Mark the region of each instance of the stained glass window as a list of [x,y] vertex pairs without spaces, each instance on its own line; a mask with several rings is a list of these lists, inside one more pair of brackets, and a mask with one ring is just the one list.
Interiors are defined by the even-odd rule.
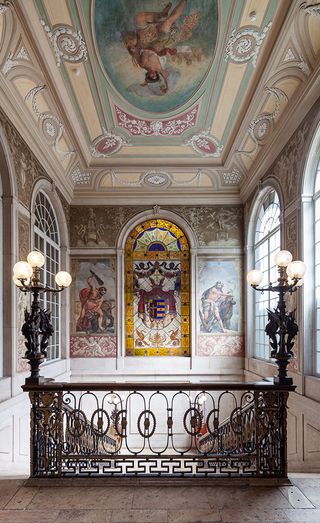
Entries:
[[126,245],[125,253],[126,263],[126,352],[127,356],[190,356],[190,289],[189,246],[188,241],[183,231],[169,220],[149,220],[136,226],[129,236]]

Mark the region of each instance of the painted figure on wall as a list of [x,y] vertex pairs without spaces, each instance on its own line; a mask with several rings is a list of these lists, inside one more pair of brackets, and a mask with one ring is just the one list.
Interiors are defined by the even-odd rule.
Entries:
[[[90,269],[90,273],[87,279],[88,287],[83,288],[79,293],[79,297],[81,305],[81,309],[79,317],[77,321],[76,330],[77,332],[96,333],[102,333],[113,328],[114,322],[114,318],[112,314],[112,306],[105,297],[107,290],[103,281],[94,271]],[[96,282],[100,286],[96,288]]]
[[214,332],[224,332],[230,329],[233,312],[233,308],[236,303],[230,290],[223,292],[224,285],[221,281],[217,281],[214,285],[206,289],[201,296],[201,306],[199,311],[201,323],[201,327],[200,328],[201,332],[213,333]]
[[108,7],[105,0],[95,0],[94,19],[96,40],[104,69],[118,91],[131,103],[142,109],[156,112],[170,111],[185,103],[197,90],[211,65],[216,44],[218,25],[218,0],[174,0],[166,4],[158,0],[108,0]]

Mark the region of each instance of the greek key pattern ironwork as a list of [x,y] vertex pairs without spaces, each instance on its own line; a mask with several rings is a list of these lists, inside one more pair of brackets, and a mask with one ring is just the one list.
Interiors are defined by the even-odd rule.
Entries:
[[102,386],[87,387],[79,384],[58,384],[57,391],[52,384],[48,390],[31,390],[33,386],[28,386],[31,402],[31,473],[32,477],[95,476],[123,477],[127,476],[214,477],[219,476],[286,477],[286,412],[289,387],[278,387],[274,385],[230,385],[224,390],[219,386],[211,384],[204,390],[196,390],[196,385],[180,388],[176,385],[158,385],[152,389],[151,383],[139,390],[135,384],[120,385],[117,392]]

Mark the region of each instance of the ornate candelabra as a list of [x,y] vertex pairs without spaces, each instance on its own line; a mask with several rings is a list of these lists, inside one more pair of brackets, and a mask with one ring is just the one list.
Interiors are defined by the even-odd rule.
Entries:
[[285,294],[296,292],[297,288],[303,284],[303,279],[306,269],[305,263],[301,261],[292,261],[292,254],[288,251],[284,250],[278,252],[275,256],[275,262],[278,267],[279,276],[275,284],[271,283],[264,287],[258,287],[263,279],[263,275],[262,271],[254,269],[249,272],[247,276],[247,281],[256,291],[265,292],[274,292],[278,293],[278,303],[274,310],[267,309],[268,315],[268,322],[265,328],[265,332],[270,337],[271,354],[271,358],[275,358],[278,368],[278,376],[274,377],[274,383],[281,384],[292,385],[292,378],[287,377],[287,367],[290,360],[293,356],[294,339],[298,332],[298,326],[295,320],[295,310],[287,313],[286,309]]
[[54,331],[51,321],[51,312],[41,309],[39,300],[40,294],[50,292],[55,293],[60,292],[71,284],[72,279],[70,273],[63,271],[58,272],[55,277],[57,288],[53,288],[43,285],[40,280],[40,270],[45,261],[44,257],[39,251],[31,251],[27,258],[27,262],[23,261],[17,262],[13,268],[13,281],[20,290],[26,294],[30,293],[32,297],[31,308],[31,313],[25,308],[24,319],[24,323],[22,327],[22,333],[26,339],[25,345],[26,347],[25,358],[30,362],[31,375],[25,380],[27,384],[40,384],[44,382],[45,378],[39,375],[39,367],[47,355],[48,340]]

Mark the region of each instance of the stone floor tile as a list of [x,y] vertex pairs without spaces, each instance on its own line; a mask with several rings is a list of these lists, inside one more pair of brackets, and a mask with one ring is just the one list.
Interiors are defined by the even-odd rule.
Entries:
[[21,486],[23,485],[24,481],[22,480],[11,480],[3,479],[5,480],[0,480],[0,509],[4,508],[7,503],[11,500]]
[[211,510],[197,509],[191,509],[178,510],[168,510],[168,523],[194,523],[221,522],[221,517],[219,511]]
[[291,508],[293,507],[277,487],[248,487],[244,488],[234,487],[206,487],[206,491],[211,507],[215,509],[230,508],[230,503],[232,507],[237,507],[241,508],[252,507],[253,509],[266,510],[271,507],[275,509],[286,508]]
[[37,511],[31,510],[0,510],[0,523],[53,523],[56,521],[58,514],[58,510],[54,511],[49,511],[41,510]]
[[193,508],[196,506],[200,509],[210,510],[210,506],[204,489],[200,487],[140,487],[135,490],[133,500],[133,508],[172,509],[189,508]]
[[[300,489],[304,495],[312,504],[316,508],[320,508],[320,484],[319,486],[307,487],[299,486]],[[319,522],[320,523],[320,519]]]
[[286,487],[279,487],[279,489],[282,493],[288,500],[292,506],[293,508],[302,509],[313,509],[314,507],[312,503],[309,500],[298,487],[293,485],[294,486]]
[[224,509],[220,511],[221,517],[223,523],[277,523],[288,522],[287,516],[284,510],[275,510],[271,509],[267,510],[260,510],[249,508],[247,510],[243,508],[239,509],[235,507],[228,509]]
[[168,519],[166,510],[140,509],[133,509],[129,510],[113,510],[111,520],[112,523],[167,523]]
[[59,511],[58,517],[54,523],[110,523],[112,511],[110,510],[95,510],[73,509],[65,509]]
[[11,499],[5,506],[6,510],[10,509],[21,510],[26,509],[31,502],[34,497],[38,492],[40,488],[34,487],[25,487],[21,486]]
[[285,512],[289,521],[292,523],[319,523],[320,521],[320,510],[318,509],[286,509]]
[[84,488],[68,487],[62,488],[42,487],[32,503],[32,509],[54,508],[58,507],[61,509],[124,509],[132,508],[133,488],[129,487],[88,487]]

